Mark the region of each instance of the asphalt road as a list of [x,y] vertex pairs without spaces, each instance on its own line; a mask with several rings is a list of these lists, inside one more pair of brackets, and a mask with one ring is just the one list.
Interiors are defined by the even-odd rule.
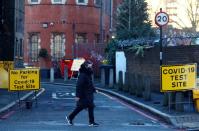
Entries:
[[74,126],[68,126],[65,120],[65,116],[73,110],[75,106],[74,94],[75,88],[75,84],[62,85],[42,84],[42,88],[45,88],[45,92],[38,97],[37,106],[34,101],[32,109],[26,109],[24,102],[20,109],[16,108],[11,110],[4,115],[4,119],[0,119],[0,131],[81,131],[128,131],[134,131],[132,130],[141,131],[169,131],[174,130],[157,119],[149,115],[144,112],[137,109],[115,98],[102,93],[95,94],[95,102],[96,106],[95,111],[95,121],[101,125],[98,127],[88,127],[88,114],[86,110],[82,111],[74,120]]

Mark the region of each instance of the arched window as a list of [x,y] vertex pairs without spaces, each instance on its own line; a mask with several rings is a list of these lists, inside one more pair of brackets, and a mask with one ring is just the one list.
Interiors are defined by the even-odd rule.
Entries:
[[53,41],[52,52],[53,60],[58,61],[62,59],[65,55],[65,46],[64,42],[65,44],[65,39],[63,34],[59,33],[61,34],[53,34]]
[[31,34],[30,37],[30,51],[29,49],[30,55],[30,60],[34,62],[34,61],[38,61],[38,54],[39,50],[38,52],[39,48],[38,50],[39,44],[39,35],[37,34]]

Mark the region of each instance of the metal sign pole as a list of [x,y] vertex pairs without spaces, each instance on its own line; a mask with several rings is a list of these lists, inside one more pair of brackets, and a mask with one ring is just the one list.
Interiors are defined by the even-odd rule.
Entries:
[[171,108],[170,110],[171,106],[171,92],[168,92],[168,97],[169,101],[168,99],[169,112],[170,113]]
[[167,13],[162,11],[162,8],[160,8],[160,12],[156,14],[155,18],[155,22],[158,27],[159,25],[160,31],[160,42],[159,40],[160,48],[160,65],[162,65],[163,52],[162,51],[162,28],[163,26],[168,24],[169,20],[169,17]]
[[[162,61],[163,57],[163,53],[162,40],[162,26],[167,25],[169,21],[169,15],[165,12],[162,11],[162,8],[160,8],[160,12],[157,13],[155,17],[155,22],[158,27],[159,25],[160,33],[160,38],[159,42],[160,46],[159,44],[160,48],[160,67],[161,67],[163,62]],[[169,106],[169,113],[170,111],[170,93],[169,96],[169,104],[168,101],[165,96],[166,102],[167,104],[168,102]],[[163,77],[161,76],[160,76],[161,78]],[[166,97],[166,92],[165,95]]]
[[[163,53],[162,50],[162,26],[159,26],[160,30],[160,67],[162,64]],[[162,8],[160,8],[160,12],[162,12]]]
[[20,109],[20,104],[21,106],[20,101],[19,91],[17,92],[18,96],[18,103]]
[[[160,36],[159,40],[160,38],[159,42],[160,46],[159,44],[160,48],[160,53],[159,56],[160,54],[159,60],[160,58],[160,68],[162,65],[162,60],[163,56],[162,47],[162,25],[161,25],[157,23],[161,21],[162,20],[157,18],[159,17],[156,15],[156,19],[155,17],[156,21],[156,23],[159,27],[160,32]],[[160,8],[160,14],[162,12],[162,8]]]
[[189,105],[189,110],[191,113],[191,92],[189,90],[188,94],[189,100],[188,99],[189,103],[188,101]]
[[36,104],[36,108],[38,106],[37,103],[37,99],[36,94],[37,94],[35,89],[34,94],[34,96]]

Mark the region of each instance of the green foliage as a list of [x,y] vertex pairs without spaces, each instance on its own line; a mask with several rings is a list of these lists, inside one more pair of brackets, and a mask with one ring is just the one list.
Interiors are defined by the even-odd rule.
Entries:
[[144,48],[146,48],[142,45],[135,45],[127,49],[130,50],[134,51],[136,56],[139,56],[144,57]]
[[[105,51],[107,54],[107,58],[109,61],[109,63],[114,64],[115,62],[115,53],[117,49],[118,47],[119,49],[119,42],[117,41],[122,41],[134,39],[136,40],[141,38],[145,38],[145,39],[156,36],[155,35],[154,31],[151,27],[151,24],[148,17],[147,8],[147,3],[144,1],[146,0],[123,0],[122,4],[118,7],[117,11],[116,24],[116,36],[117,40],[112,40],[109,42]],[[144,50],[146,47],[146,45],[134,43],[128,50],[132,50],[135,51],[135,55],[137,55],[143,57],[144,55]],[[122,48],[125,47],[125,45],[123,45]]]
[[154,36],[155,34],[151,27],[151,24],[148,18],[147,9],[147,2],[146,4],[145,0],[124,0],[122,4],[119,7],[118,6],[116,22],[117,20],[116,30],[117,38],[121,40],[129,39],[133,38],[136,39],[142,37],[147,37]]
[[48,53],[47,49],[43,48],[41,48],[39,52],[38,58],[39,57],[47,58],[48,57]]
[[105,48],[105,52],[107,56],[108,64],[110,64],[114,65],[115,61],[115,53],[117,49],[117,40],[113,39],[107,44],[107,47]]

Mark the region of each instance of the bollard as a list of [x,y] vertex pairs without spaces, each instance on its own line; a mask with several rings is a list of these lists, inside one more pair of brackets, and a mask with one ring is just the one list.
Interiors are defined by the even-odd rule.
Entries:
[[177,92],[176,94],[175,101],[176,99],[175,103],[175,107],[176,111],[183,112],[184,110],[184,102],[183,104],[184,100],[184,96],[183,92]]
[[54,68],[51,68],[50,71],[50,82],[54,82]]
[[101,84],[104,88],[105,86],[105,69],[103,68],[101,68]]
[[174,92],[167,92],[168,96],[168,103],[169,111],[171,109],[175,109],[175,97],[176,93]]
[[64,68],[64,82],[68,80],[68,69],[66,65]]
[[137,97],[141,97],[144,95],[142,94],[143,88],[142,90],[143,86],[143,76],[140,74],[137,75],[137,81],[136,79],[137,84],[136,89],[136,95]]
[[135,74],[135,84],[134,91],[136,96],[137,89],[139,85],[137,84],[139,83],[138,78],[138,74]]
[[119,71],[119,77],[118,86],[118,90],[122,90],[123,86],[123,72],[121,71]]
[[31,109],[32,107],[32,101],[30,100],[28,100],[24,103],[26,103],[26,109]]
[[[171,93],[173,92],[166,92],[165,94],[164,92],[163,102],[163,106],[167,106],[171,106],[171,108],[176,108],[174,107],[175,99],[175,92]],[[169,100],[170,100],[170,101],[169,102]],[[169,104],[170,104],[171,105],[169,105]]]
[[129,73],[127,72],[125,72],[125,81],[123,86],[123,90],[126,92],[130,91],[129,90]]
[[129,73],[129,92],[131,95],[133,84],[132,80],[133,81],[132,73]]
[[163,100],[163,106],[166,106],[164,107],[168,106],[168,93],[164,93]]
[[132,75],[131,73],[129,78],[131,78],[130,81],[130,92],[129,90],[130,94],[135,95],[136,91],[136,74],[133,73]]
[[143,83],[144,87],[144,91],[143,96],[144,96],[144,100],[148,101],[151,100],[151,86],[150,81],[151,81],[149,76],[145,76],[143,77],[144,79]]
[[131,86],[132,84],[131,88],[131,92],[129,92],[133,95],[136,95],[137,85],[138,87],[138,80],[137,82],[138,78],[137,80],[137,74],[132,74],[132,77],[131,84],[132,82]]
[[113,69],[110,69],[109,72],[109,88],[113,88],[114,81],[112,80],[114,80],[113,76],[114,77],[113,73]]

